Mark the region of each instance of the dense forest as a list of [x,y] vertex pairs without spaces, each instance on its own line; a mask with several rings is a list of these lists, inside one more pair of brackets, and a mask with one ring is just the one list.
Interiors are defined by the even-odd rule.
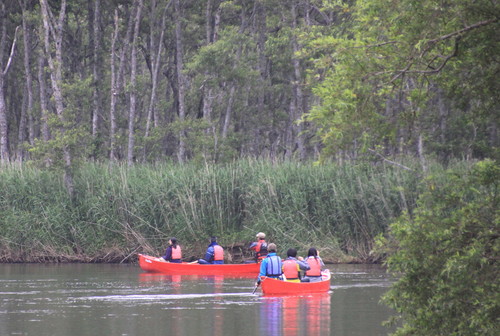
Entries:
[[337,160],[354,160],[367,156],[372,159],[408,155],[420,157],[424,166],[426,154],[445,163],[451,158],[481,158],[493,156],[498,144],[499,5],[495,0],[422,1],[260,0],[251,1],[193,0],[118,0],[112,1],[90,0],[6,0],[0,6],[0,158],[2,163],[32,160],[48,165],[70,166],[81,160],[144,162],[201,160],[205,162],[226,162],[242,157],[307,160],[333,157]]

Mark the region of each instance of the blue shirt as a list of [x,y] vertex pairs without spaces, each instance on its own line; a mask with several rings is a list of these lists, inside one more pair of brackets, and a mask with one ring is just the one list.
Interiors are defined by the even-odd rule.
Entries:
[[215,253],[214,246],[219,244],[215,242],[212,242],[207,249],[207,250],[203,259],[204,260],[208,263],[213,264],[222,264],[225,262],[222,260],[214,260]]
[[281,275],[282,271],[282,265],[281,258],[274,252],[267,254],[267,257],[262,260],[260,267],[259,277],[264,276],[268,276],[267,269],[268,271],[268,265],[271,261],[272,263],[271,257],[276,257],[279,261],[279,265],[276,266],[279,267],[279,272]]

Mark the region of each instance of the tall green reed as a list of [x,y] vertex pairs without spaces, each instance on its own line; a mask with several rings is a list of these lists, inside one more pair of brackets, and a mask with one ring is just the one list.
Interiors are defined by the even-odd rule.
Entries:
[[[418,173],[386,165],[317,165],[289,162],[274,164],[265,161],[245,160],[225,165],[198,166],[193,164],[181,165],[168,164],[127,166],[84,163],[75,173],[76,199],[69,200],[59,173],[27,167],[5,167],[0,170],[0,246],[3,252],[1,260],[33,260],[37,256],[73,256],[95,260],[124,260],[138,252],[161,253],[170,236],[176,236],[188,249],[198,254],[209,236],[216,235],[223,244],[249,243],[258,231],[266,231],[269,241],[277,242],[281,253],[290,247],[298,248],[303,254],[311,245],[320,248],[325,256],[338,260],[345,260],[345,255],[368,259],[374,237],[385,230],[390,222],[404,210],[411,211],[418,195],[418,188],[421,177]],[[439,164],[433,169],[443,169]]]

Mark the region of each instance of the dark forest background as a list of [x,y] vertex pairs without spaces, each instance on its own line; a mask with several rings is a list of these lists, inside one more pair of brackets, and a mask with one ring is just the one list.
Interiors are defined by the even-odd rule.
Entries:
[[452,159],[475,159],[495,156],[498,146],[498,104],[499,80],[498,5],[496,1],[400,1],[280,0],[231,1],[211,0],[164,1],[124,0],[5,0],[0,6],[0,155],[1,163],[34,161],[46,166],[58,165],[65,168],[69,179],[72,167],[82,161],[122,161],[130,165],[141,162],[196,162],[219,163],[250,157],[274,161],[285,160],[378,160],[409,156],[419,158],[425,170],[427,157],[445,163]]

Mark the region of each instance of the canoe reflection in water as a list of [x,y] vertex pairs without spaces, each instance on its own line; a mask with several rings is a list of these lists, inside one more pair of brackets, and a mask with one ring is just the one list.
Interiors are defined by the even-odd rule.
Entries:
[[260,321],[260,330],[261,334],[274,335],[293,336],[306,335],[310,336],[319,335],[330,335],[330,304],[331,298],[329,293],[320,293],[301,296],[288,296],[262,297],[263,303],[261,306]]

